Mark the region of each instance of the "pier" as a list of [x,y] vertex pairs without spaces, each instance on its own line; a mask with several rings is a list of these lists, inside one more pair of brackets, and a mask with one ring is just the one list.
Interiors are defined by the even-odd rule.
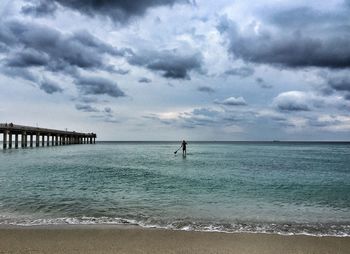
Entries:
[[35,127],[28,126],[16,125],[12,123],[5,123],[0,125],[0,134],[3,133],[3,149],[19,148],[19,144],[21,148],[31,147],[58,146],[62,145],[81,144],[95,144],[96,139],[97,135],[94,133],[83,133],[72,131],[67,131],[51,129]]

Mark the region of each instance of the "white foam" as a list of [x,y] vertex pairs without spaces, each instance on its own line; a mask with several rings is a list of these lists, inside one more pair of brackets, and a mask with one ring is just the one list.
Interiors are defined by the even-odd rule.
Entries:
[[261,233],[287,235],[306,235],[323,237],[322,236],[350,237],[350,225],[330,225],[319,229],[317,233],[317,225],[295,225],[259,224],[229,224],[221,225],[190,222],[186,223],[182,221],[178,221],[170,223],[155,223],[149,220],[140,221],[133,219],[102,217],[94,217],[84,216],[80,218],[71,217],[51,218],[44,218],[38,219],[19,217],[15,218],[8,216],[0,216],[0,225],[32,226],[53,225],[135,225],[147,228],[154,228],[175,230],[188,231],[216,232],[231,233]]

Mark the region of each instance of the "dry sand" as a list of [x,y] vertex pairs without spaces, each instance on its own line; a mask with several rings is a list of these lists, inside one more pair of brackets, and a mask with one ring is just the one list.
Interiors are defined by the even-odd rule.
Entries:
[[267,234],[248,234],[242,233],[232,234],[224,233],[192,232],[137,228],[131,227],[87,226],[52,226],[50,227],[9,227],[0,229],[0,253],[121,253],[152,253],[156,254],[177,253],[217,253],[262,254],[266,253],[273,254],[287,254],[291,253],[296,254],[306,253],[321,254],[325,253],[332,254],[350,254],[350,237],[324,237],[302,236],[286,236]]

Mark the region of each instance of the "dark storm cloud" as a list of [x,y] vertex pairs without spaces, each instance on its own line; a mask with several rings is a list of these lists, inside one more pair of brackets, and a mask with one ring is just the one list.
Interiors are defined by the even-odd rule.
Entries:
[[251,76],[254,74],[254,69],[247,67],[242,67],[238,68],[233,68],[226,71],[225,72],[226,75],[230,75],[242,77],[243,78]]
[[13,51],[12,56],[8,56],[4,61],[6,66],[11,67],[28,67],[43,66],[48,65],[49,61],[49,58],[47,54],[44,54],[35,50],[31,49],[23,49],[23,51],[18,52],[14,52]]
[[256,77],[256,82],[260,84],[264,83],[264,79],[259,77],[257,79]]
[[216,91],[212,88],[208,86],[200,86],[196,89],[200,92],[206,93],[210,94],[215,92]]
[[138,81],[140,83],[150,83],[153,81],[150,79],[145,77],[141,77]]
[[74,40],[80,42],[81,44],[91,48],[94,48],[101,53],[107,53],[111,55],[120,56],[124,56],[130,54],[132,54],[132,50],[127,48],[119,49],[116,48],[110,45],[105,43],[99,39],[95,37],[87,31],[86,30],[82,30],[74,33],[73,37],[72,35],[72,40]]
[[6,45],[8,51],[0,62],[0,71],[6,75],[14,78],[19,77],[35,83],[44,91],[50,94],[56,92],[61,92],[61,88],[49,81],[40,81],[40,78],[35,75],[33,71],[38,68],[59,74],[70,75],[73,79],[78,88],[84,95],[93,94],[106,94],[113,97],[118,97],[125,96],[124,92],[119,89],[117,85],[103,78],[84,78],[79,74],[79,70],[98,71],[105,71],[111,73],[125,74],[130,71],[119,69],[109,64],[105,63],[105,55],[120,57],[125,56],[132,53],[129,49],[118,49],[102,41],[89,33],[85,31],[80,31],[70,34],[64,34],[54,29],[45,26],[34,24],[25,24],[18,21],[11,21],[0,24],[0,42]]
[[74,10],[86,15],[93,17],[97,15],[99,16],[108,17],[114,21],[119,22],[126,22],[131,18],[136,16],[140,16],[144,15],[146,11],[150,8],[160,6],[171,6],[177,3],[190,3],[190,0],[147,0],[137,1],[115,0],[52,0],[39,0],[35,1],[31,1],[34,3],[30,6],[26,6],[23,11],[26,11],[33,14],[45,12],[46,7],[48,14],[52,14],[53,10],[52,11],[53,6],[60,5],[67,8]]
[[32,4],[28,4],[22,7],[22,13],[26,15],[30,15],[36,17],[40,17],[53,15],[57,9],[57,5],[54,1],[40,0],[31,0]]
[[121,72],[118,69],[105,63],[104,55],[122,56],[131,52],[127,49],[117,49],[103,42],[86,31],[81,31],[71,34],[63,34],[57,30],[44,26],[35,24],[23,23],[16,21],[11,21],[0,24],[0,41],[7,45],[8,50],[10,51],[2,62],[5,65],[11,67],[42,67],[50,71],[57,72],[63,72],[66,74],[75,75],[78,68],[90,70],[102,70],[110,72]]
[[266,89],[271,89],[273,86],[269,84],[266,83],[263,78],[259,77],[257,79],[256,77],[256,82],[258,83],[261,88]]
[[19,78],[30,81],[35,83],[38,82],[38,79],[36,75],[35,75],[27,69],[23,68],[12,67],[0,66],[0,72],[11,78]]
[[120,75],[126,75],[130,73],[130,70],[120,69],[122,68],[116,68],[113,66],[111,67],[113,67],[111,71],[112,72],[113,72]]
[[310,110],[308,106],[308,105],[295,102],[287,101],[283,102],[280,102],[277,106],[279,110],[284,111],[308,111]]
[[350,92],[350,77],[348,76],[335,76],[337,77],[332,77],[328,79],[328,83],[329,87],[337,91],[343,91]]
[[[228,44],[228,51],[235,57],[244,61],[262,64],[268,64],[283,67],[297,68],[308,67],[350,68],[350,45],[349,27],[345,25],[347,21],[343,21],[344,26],[336,24],[334,20],[322,29],[309,28],[302,26],[295,28],[292,26],[280,26],[275,24],[273,28],[269,30],[262,27],[258,33],[251,29],[242,33],[238,28],[235,22],[225,17],[221,19],[217,29],[227,38]],[[295,21],[296,17],[287,17],[283,22],[291,23]]]
[[100,111],[96,108],[91,106],[92,105],[84,104],[76,104],[75,106],[77,110],[85,112],[98,112]]
[[153,51],[141,51],[133,55],[128,58],[128,62],[132,65],[142,66],[150,70],[154,71],[161,72],[163,77],[167,78],[176,79],[190,79],[189,73],[192,71],[202,72],[202,63],[203,65],[202,55],[199,53],[190,53],[184,54],[177,51],[179,50],[164,50],[159,52]]
[[0,53],[3,53],[8,51],[8,49],[6,45],[4,43],[0,42]]
[[311,27],[318,26],[318,28],[329,25],[329,24],[336,25],[343,25],[345,20],[349,20],[348,14],[345,10],[341,10],[334,12],[330,11],[324,12],[313,9],[309,7],[296,7],[298,8],[293,8],[279,11],[271,14],[271,15],[266,17],[266,20],[280,27],[287,28],[285,27],[292,28]]
[[75,82],[78,88],[82,94],[87,95],[101,95],[103,94],[108,95],[112,97],[122,97],[126,96],[124,92],[119,88],[117,84],[111,81],[104,78],[98,77],[78,77],[76,81]]
[[49,94],[57,93],[61,93],[63,90],[60,86],[53,81],[46,79],[43,80],[40,85],[40,89],[44,91]]
[[[316,87],[317,88],[317,92],[326,97],[329,96],[337,96],[337,97],[341,96],[346,100],[348,101],[350,97],[350,81],[349,74],[350,74],[348,70],[342,70],[337,72],[325,71],[319,71],[318,76],[324,81],[319,83]],[[342,106],[338,107],[342,109]],[[348,106],[345,107],[348,108]]]
[[110,114],[113,112],[111,108],[109,107],[105,107],[104,110],[105,113]]
[[83,96],[85,97],[79,97],[70,99],[73,101],[78,101],[84,103],[84,104],[95,103],[99,102],[98,98],[94,97],[87,97]]

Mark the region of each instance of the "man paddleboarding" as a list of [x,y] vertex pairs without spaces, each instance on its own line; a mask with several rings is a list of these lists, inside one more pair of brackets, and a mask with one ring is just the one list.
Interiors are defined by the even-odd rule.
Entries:
[[183,140],[181,145],[184,157],[185,155],[186,157],[186,148],[187,142],[184,140]]
[[180,147],[174,152],[174,154],[178,154],[177,153],[182,147],[183,155],[186,156],[186,148],[187,142],[184,140],[183,140]]

